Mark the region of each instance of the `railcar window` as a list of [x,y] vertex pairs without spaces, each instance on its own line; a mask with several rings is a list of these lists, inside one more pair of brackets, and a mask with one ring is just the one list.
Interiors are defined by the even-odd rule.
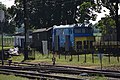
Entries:
[[92,33],[92,29],[86,28],[86,33]]
[[86,33],[90,33],[90,29],[86,28]]
[[82,33],[82,30],[80,29],[75,29],[75,33]]
[[91,33],[93,33],[93,29],[90,29]]
[[69,29],[69,34],[72,34],[72,29]]
[[[73,30],[75,31],[73,32],[78,33],[92,33],[93,32],[92,29],[88,28],[84,28],[80,29],[79,27],[79,29],[77,28]],[[69,30],[69,32],[70,32],[70,31]]]
[[82,32],[83,33],[85,33],[85,29],[83,27]]
[[87,33],[91,33],[91,29],[87,29]]
[[64,29],[61,29],[61,34],[65,33],[64,32]]

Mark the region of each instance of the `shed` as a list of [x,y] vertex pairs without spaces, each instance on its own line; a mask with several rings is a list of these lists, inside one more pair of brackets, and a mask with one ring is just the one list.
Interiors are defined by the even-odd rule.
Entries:
[[45,28],[34,30],[32,34],[32,46],[37,49],[37,50],[42,51],[42,41],[47,41],[48,45],[48,50],[51,50],[52,44],[52,27],[48,28]]

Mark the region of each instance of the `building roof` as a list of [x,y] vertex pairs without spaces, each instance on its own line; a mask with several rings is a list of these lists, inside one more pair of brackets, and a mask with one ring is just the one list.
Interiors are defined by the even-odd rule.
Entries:
[[[25,36],[24,32],[17,32],[12,36]],[[32,35],[32,31],[30,29],[29,31],[29,35]]]
[[18,32],[13,35],[14,36],[24,36],[24,33]]
[[55,25],[54,24],[53,29],[55,29],[58,28],[56,29],[61,28],[72,28],[76,25],[74,24],[72,25],[61,25],[59,26]]
[[41,28],[43,29],[38,29],[33,31],[33,33],[41,32],[46,31],[46,28]]
[[32,32],[35,33],[42,32],[51,30],[53,28],[51,27],[49,28],[43,28],[35,30]]
[[52,27],[48,28],[45,30],[48,31],[54,28]]
[[91,28],[91,25],[89,24],[74,24],[70,25],[58,25],[60,26],[55,25],[54,24],[53,29],[57,29],[66,28],[73,28],[77,27],[86,28]]

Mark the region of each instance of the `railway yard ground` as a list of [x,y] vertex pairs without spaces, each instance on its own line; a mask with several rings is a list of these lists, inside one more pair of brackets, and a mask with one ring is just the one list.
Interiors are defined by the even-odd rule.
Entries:
[[[79,55],[79,62],[78,59],[78,55],[73,55],[72,58],[74,59],[70,60],[71,58],[71,56],[70,55],[66,55],[66,58],[65,55],[56,55],[56,63],[53,67],[52,59],[53,55],[51,54],[45,54],[43,55],[38,52],[35,52],[35,60],[28,60],[24,61],[23,53],[18,56],[13,56],[7,60],[4,61],[5,65],[0,65],[0,74],[1,72],[0,79],[1,77],[6,78],[8,78],[8,80],[16,80],[14,79],[21,80],[43,80],[41,79],[50,80],[119,80],[120,74],[120,62],[118,61],[116,56],[111,56],[109,61],[107,54],[103,55],[102,62],[102,66],[101,65],[100,60],[97,54],[94,54],[94,64],[92,61],[91,54],[87,54],[86,57],[86,63],[85,61],[84,54]],[[11,60],[12,60],[12,62],[9,67],[8,63],[9,65],[8,61]],[[101,71],[101,66],[102,68],[102,70]],[[13,76],[15,77],[10,77]],[[8,77],[5,77],[6,76]]]

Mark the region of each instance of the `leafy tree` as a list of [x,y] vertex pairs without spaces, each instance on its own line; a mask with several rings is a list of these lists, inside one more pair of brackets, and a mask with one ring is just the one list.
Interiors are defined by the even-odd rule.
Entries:
[[110,10],[110,17],[114,20],[115,20],[116,25],[115,23],[116,27],[117,34],[117,38],[120,42],[120,36],[119,38],[120,32],[120,25],[119,27],[120,23],[119,24],[120,20],[120,18],[119,20],[120,16],[118,16],[118,10],[119,0],[97,0],[97,3],[101,10],[101,6],[103,6]]
[[[26,4],[27,6],[27,14],[29,22],[29,28],[35,28],[50,27],[54,25],[67,24],[71,24],[76,23],[76,19],[75,21],[76,16],[77,6],[84,2],[85,1],[89,1],[89,0],[86,0],[82,1],[84,0],[28,0]],[[23,22],[23,3],[22,1],[24,0],[15,0],[15,3],[16,5],[10,8],[12,9],[11,12],[14,11],[15,14],[11,14],[13,15],[16,15],[14,19],[16,21],[17,25],[21,25]],[[94,0],[91,0],[92,1]]]
[[111,17],[115,17],[116,13],[116,8],[115,10],[116,6],[116,1],[118,0],[96,0],[97,2],[98,7],[100,7],[99,10],[99,12],[102,8],[101,7],[103,6],[110,10],[110,15]]
[[83,2],[79,7],[78,5],[78,9],[77,13],[78,13],[77,17],[77,21],[81,23],[87,23],[85,22],[89,23],[89,20],[96,20],[97,15],[93,13],[95,12],[92,12],[96,10],[95,5],[96,7],[96,4],[89,2]]
[[100,29],[101,29],[103,35],[104,34],[109,34],[114,33],[114,29],[116,28],[115,23],[115,19],[114,21],[111,17],[107,16],[106,17],[101,19],[98,23],[97,27]]
[[[3,30],[4,33],[11,34],[15,32],[15,27],[13,23],[12,24],[10,18],[11,20],[11,16],[7,10],[6,6],[0,2],[0,7],[5,13],[5,20]],[[1,30],[0,29],[0,31],[1,31]]]

